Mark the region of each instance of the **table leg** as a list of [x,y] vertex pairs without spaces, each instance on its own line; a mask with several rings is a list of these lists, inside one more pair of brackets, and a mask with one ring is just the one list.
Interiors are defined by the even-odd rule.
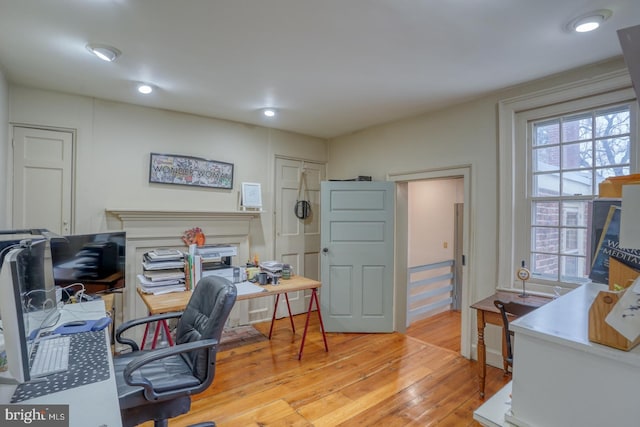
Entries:
[[162,325],[164,332],[167,338],[168,344],[170,347],[175,345],[174,344],[174,343],[171,336],[170,329],[169,329],[167,321],[163,319],[163,320],[160,321]]
[[502,354],[503,362],[504,374],[508,376],[509,370],[509,368],[507,360],[508,355],[507,352],[507,347],[506,336],[503,330],[502,337]]
[[486,360],[486,347],[484,339],[485,319],[483,310],[477,310],[477,322],[478,340],[477,344],[478,368],[480,395],[483,399],[485,395]]
[[286,302],[288,310],[290,321],[292,327],[292,331],[295,335],[295,327],[293,319],[289,301],[287,292],[285,294]]
[[269,334],[268,338],[271,339],[273,330],[274,323],[276,315],[277,308],[279,300],[280,294],[277,294],[276,297],[271,323],[270,328]]
[[[156,328],[154,332],[154,336],[151,345],[151,349],[155,349],[157,342],[159,334],[160,328],[162,328],[167,338],[169,346],[173,346],[174,345],[167,322],[164,320],[160,320],[156,322]],[[145,348],[147,336],[149,328],[149,323],[146,323],[140,349],[142,350]]]
[[140,350],[143,350],[146,344],[146,340],[149,328],[149,323],[146,323],[141,345]]
[[325,346],[325,351],[329,351],[325,333],[322,320],[320,307],[317,296],[317,290],[318,289],[314,288],[311,295],[309,307],[307,314],[304,331],[298,356],[298,360],[301,360],[302,355],[309,323],[311,313],[314,301],[315,301],[319,318],[322,333]]
[[[272,335],[275,318],[279,300],[280,294],[277,294],[276,297],[273,314],[270,329],[269,335],[269,339],[271,339]],[[295,327],[293,318],[287,293],[284,293],[288,310],[288,313],[290,321],[292,327],[292,331],[295,335]]]
[[160,326],[159,322],[156,322],[156,326],[155,328],[154,335],[151,347],[151,349],[155,349],[157,344],[159,334],[160,330]]

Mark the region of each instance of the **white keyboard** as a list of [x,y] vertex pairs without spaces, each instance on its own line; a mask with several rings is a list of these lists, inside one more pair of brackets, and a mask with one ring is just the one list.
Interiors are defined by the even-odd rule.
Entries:
[[69,352],[71,336],[62,336],[60,337],[50,338],[39,341],[35,356],[31,365],[30,374],[31,378],[36,378],[45,376],[60,372],[67,371],[68,367]]

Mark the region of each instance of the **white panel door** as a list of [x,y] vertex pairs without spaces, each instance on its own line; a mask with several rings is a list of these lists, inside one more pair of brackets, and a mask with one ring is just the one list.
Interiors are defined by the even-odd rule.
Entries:
[[391,182],[322,182],[321,202],[322,210],[322,271],[321,304],[325,330],[335,332],[392,332],[394,328],[393,308],[394,282],[394,208],[395,184]]
[[68,132],[29,128],[15,126],[13,130],[13,229],[32,228],[44,228],[59,234],[71,234],[72,191],[73,134]]
[[[276,175],[275,180],[276,196],[275,253],[276,259],[291,265],[295,274],[318,280],[319,276],[320,262],[319,256],[320,248],[320,184],[325,176],[325,165],[306,161],[281,158],[276,158]],[[293,314],[306,312],[308,303],[308,295],[302,292],[288,294]],[[304,219],[298,219],[294,213],[295,204],[298,199],[303,199],[309,201],[311,206],[310,215]],[[286,306],[283,300],[280,306],[278,315],[286,315]]]

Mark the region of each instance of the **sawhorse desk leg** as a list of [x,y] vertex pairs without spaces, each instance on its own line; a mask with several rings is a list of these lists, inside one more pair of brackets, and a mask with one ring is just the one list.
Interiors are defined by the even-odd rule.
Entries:
[[300,348],[298,358],[298,360],[301,360],[306,337],[310,318],[311,313],[314,301],[315,301],[321,329],[324,342],[325,349],[327,352],[329,351],[325,332],[322,319],[320,307],[318,300],[317,293],[317,289],[313,287],[310,301],[309,308],[307,314],[306,321]]
[[[167,322],[163,319],[156,322],[156,327],[154,333],[153,339],[151,345],[151,349],[155,349],[157,344],[158,339],[160,330],[162,329],[167,339],[169,346],[173,346],[174,345]],[[146,342],[148,332],[149,328],[149,323],[145,324],[145,329],[140,349],[144,349]]]
[[[268,338],[271,339],[273,330],[274,323],[276,315],[279,300],[280,294],[277,294],[276,297],[273,314]],[[288,294],[284,293],[285,297],[292,329],[293,333],[295,333],[295,328],[293,319],[290,307],[289,299],[288,298]]]

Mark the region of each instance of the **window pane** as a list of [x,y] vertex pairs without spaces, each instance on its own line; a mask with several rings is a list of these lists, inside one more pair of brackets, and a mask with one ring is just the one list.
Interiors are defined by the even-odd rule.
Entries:
[[588,281],[586,278],[589,272],[587,268],[586,259],[582,257],[562,256],[560,257],[561,267],[560,280],[573,283],[584,283]]
[[532,251],[536,252],[559,253],[559,228],[543,227],[533,227],[532,232]]
[[593,162],[592,161],[593,157],[592,148],[592,141],[577,143],[563,145],[562,152],[562,165],[563,169],[571,169],[588,168],[592,167]]
[[534,175],[533,179],[533,183],[532,194],[535,197],[558,196],[560,191],[560,182],[558,173],[554,173],[552,174],[544,174]]
[[537,254],[535,253],[531,255],[533,259],[532,264],[532,270],[537,278],[546,280],[557,281],[558,279],[558,257],[553,255],[543,254]]
[[534,202],[532,212],[532,224],[536,225],[549,226],[559,226],[559,213],[560,211],[558,202]]
[[626,107],[605,111],[601,111],[597,112],[596,121],[596,137],[603,137],[615,135],[628,134],[630,131],[630,113],[629,108],[625,106]]
[[590,201],[582,200],[567,200],[562,203],[562,225],[565,226],[587,227],[591,203]]
[[584,170],[582,171],[565,172],[562,176],[562,195],[593,195],[592,180],[592,170]]
[[561,253],[565,254],[586,256],[587,250],[587,234],[586,229],[563,228],[561,231]]
[[596,162],[595,166],[598,167],[623,164],[628,164],[630,156],[630,141],[629,137],[621,137],[617,138],[605,139],[596,141]]
[[556,120],[539,123],[534,126],[534,138],[533,145],[538,146],[554,144],[559,144],[559,120]]
[[568,142],[589,139],[592,137],[592,117],[590,113],[581,115],[570,117],[563,120],[562,129],[562,142]]
[[533,163],[533,171],[537,172],[556,171],[560,169],[560,165],[559,146],[552,146],[550,147],[546,147],[534,149],[533,154],[534,158]]

